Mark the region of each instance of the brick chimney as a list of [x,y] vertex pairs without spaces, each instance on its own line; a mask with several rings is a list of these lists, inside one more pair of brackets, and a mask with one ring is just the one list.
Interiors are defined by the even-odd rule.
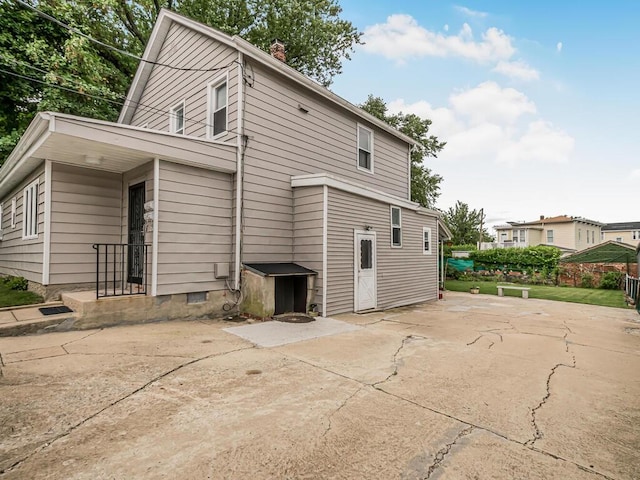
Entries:
[[545,218],[545,216],[544,215],[540,215],[540,220],[544,220]]
[[274,39],[270,47],[270,53],[273,57],[282,62],[286,63],[285,45],[282,41],[278,39]]

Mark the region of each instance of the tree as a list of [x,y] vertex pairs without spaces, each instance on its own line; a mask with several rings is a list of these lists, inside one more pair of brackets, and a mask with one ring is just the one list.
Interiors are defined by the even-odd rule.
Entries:
[[[349,22],[339,17],[342,11],[336,0],[111,0],[91,1],[31,0],[31,4],[47,14],[93,38],[137,56],[141,56],[160,10],[167,8],[211,26],[231,35],[239,35],[267,52],[273,38],[281,39],[287,47],[287,63],[327,87],[335,75],[341,72],[342,61],[349,58],[354,45],[360,43],[361,33]],[[50,110],[107,120],[116,120],[138,63],[135,59],[93,42],[60,26],[17,3],[0,0],[0,69],[37,80],[31,80],[0,72],[0,165],[12,149],[37,111]]]
[[431,120],[421,118],[417,115],[400,113],[388,116],[386,104],[382,98],[369,95],[366,101],[360,107],[377,118],[384,121],[401,132],[415,140],[418,144],[411,149],[411,199],[423,206],[429,208],[435,208],[435,203],[440,193],[440,184],[443,180],[441,176],[434,173],[424,165],[424,158],[429,157],[437,157],[437,153],[445,146],[447,142],[441,142],[434,136],[429,134],[429,128],[432,123]]
[[[451,207],[443,213],[443,219],[452,234],[452,241],[454,245],[471,244],[476,244],[480,238],[480,231],[481,225],[484,225],[485,219],[483,210],[471,210],[468,204],[457,201],[454,207]],[[482,241],[491,241],[492,237],[488,234],[487,230],[483,226],[482,231]]]

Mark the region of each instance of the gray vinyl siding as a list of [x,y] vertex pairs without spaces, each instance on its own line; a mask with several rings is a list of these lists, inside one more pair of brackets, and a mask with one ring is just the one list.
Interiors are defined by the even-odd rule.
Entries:
[[[0,242],[0,273],[6,275],[21,276],[30,281],[41,283],[42,279],[44,232],[44,200],[45,196],[44,173],[44,164],[39,167],[8,195],[2,199],[2,228],[3,238]],[[38,191],[38,239],[22,240],[23,220],[23,189],[37,179],[39,180]],[[11,228],[11,206],[13,198],[16,198],[17,207],[16,224],[15,228]]]
[[185,100],[185,135],[206,138],[207,110],[207,85],[227,72],[229,76],[227,113],[228,117],[227,135],[218,140],[236,142],[237,118],[237,102],[238,83],[236,62],[238,53],[234,50],[183,26],[174,23],[170,28],[159,55],[157,62],[182,68],[219,69],[221,70],[199,72],[178,70],[156,65],[153,69],[132,119],[131,125],[142,126],[147,124],[148,128],[169,131],[169,110],[181,101]]
[[407,209],[402,208],[402,248],[391,248],[390,205],[361,197],[342,191],[329,189],[328,208],[328,269],[327,315],[354,311],[354,229],[363,230],[365,225],[369,225],[376,234],[377,274],[377,308],[386,308],[437,299],[437,249],[432,246],[432,255],[424,255],[422,244],[423,227],[430,227],[432,231],[432,242],[436,235],[436,217],[423,215]]
[[318,273],[316,280],[316,296],[314,302],[321,307],[323,298],[322,285],[324,273],[323,268],[323,202],[324,198],[323,187],[294,188],[294,240],[293,261]]
[[[293,197],[290,184],[290,176],[325,172],[405,199],[409,197],[408,145],[395,137],[367,123],[288,80],[278,74],[256,64],[246,67],[253,71],[253,85],[245,87],[245,132],[249,139],[245,157],[245,204],[243,250],[243,261],[293,261]],[[358,122],[374,131],[374,175],[358,170],[356,137]],[[299,103],[308,108],[308,114],[298,110]]]
[[51,239],[49,284],[91,283],[96,281],[96,252],[92,246],[96,243],[120,243],[122,175],[60,164],[52,164],[51,206]]
[[232,262],[232,175],[161,161],[160,168],[158,255],[158,295],[202,291],[222,290],[226,288],[224,279],[214,279],[214,263],[228,263]]

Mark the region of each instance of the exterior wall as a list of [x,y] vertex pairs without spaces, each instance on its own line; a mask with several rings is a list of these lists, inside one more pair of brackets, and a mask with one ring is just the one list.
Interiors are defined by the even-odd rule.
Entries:
[[225,279],[214,279],[214,263],[230,263],[232,259],[232,176],[217,172],[161,161],[160,163],[158,229],[158,295],[204,291],[222,290],[226,288]]
[[[632,245],[637,245],[640,240],[640,228],[636,230],[615,231],[607,230],[602,232],[602,242],[609,241],[620,241],[627,244]],[[617,240],[620,238],[622,240]]]
[[[576,249],[576,237],[577,231],[573,222],[569,223],[558,223],[542,224],[541,239],[541,243],[571,249]],[[553,242],[547,242],[547,230],[553,230]]]
[[323,225],[324,187],[294,188],[294,234],[293,261],[305,267],[318,272],[316,279],[316,291],[314,303],[318,305],[320,311],[323,301],[323,294],[322,289],[324,273],[323,268]]
[[91,247],[95,243],[120,243],[122,188],[122,175],[53,163],[52,168],[50,273],[49,285],[90,283],[95,286],[96,274],[96,251]]
[[[435,217],[424,215],[402,208],[402,248],[391,248],[390,205],[361,197],[342,191],[329,189],[328,206],[328,268],[327,315],[354,311],[354,229],[361,230],[368,224],[376,234],[377,260],[377,302],[379,309],[438,299],[436,234],[437,230]],[[431,227],[433,247],[431,255],[424,255],[422,249],[422,241],[423,227]]]
[[574,222],[575,230],[575,249],[579,251],[593,246],[602,242],[601,237],[601,228],[593,225],[586,224],[579,222]]
[[[0,274],[21,276],[32,282],[42,282],[44,233],[44,206],[45,192],[44,163],[31,174],[16,188],[2,200],[2,228],[3,238],[0,242]],[[38,239],[22,240],[23,222],[23,189],[37,179],[38,183]],[[17,207],[16,214],[16,227],[11,229],[11,207],[13,198],[16,198]]]
[[237,58],[236,51],[185,27],[174,23],[170,28],[158,58],[157,62],[179,67],[208,69],[221,68],[219,71],[197,72],[181,71],[159,66],[154,66],[137,109],[133,116],[131,124],[138,126],[148,125],[148,128],[169,131],[169,110],[184,99],[185,103],[185,135],[206,138],[207,110],[207,84],[229,72],[227,113],[228,117],[228,134],[218,140],[235,142],[237,126],[237,96],[238,86],[237,68],[234,62]]
[[[259,65],[251,64],[249,68],[253,71],[253,85],[245,87],[246,107],[244,118],[245,132],[249,138],[245,159],[245,173],[243,261],[279,261],[288,262],[293,260],[293,197],[290,184],[290,176],[326,172],[408,200],[409,193],[408,145],[389,134],[374,127],[305,90],[301,87]],[[374,131],[374,175],[357,169],[357,126],[359,122]],[[297,107],[303,104],[309,113],[304,113]]]

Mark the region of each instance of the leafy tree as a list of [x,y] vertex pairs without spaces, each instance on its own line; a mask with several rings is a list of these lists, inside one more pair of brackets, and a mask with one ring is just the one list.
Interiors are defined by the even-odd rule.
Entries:
[[432,123],[431,120],[421,118],[417,115],[400,113],[393,115],[387,115],[387,106],[382,98],[369,95],[367,99],[360,107],[377,118],[386,122],[417,142],[411,152],[411,199],[423,206],[429,208],[435,208],[436,201],[440,194],[440,184],[443,179],[440,175],[434,173],[422,163],[426,157],[437,157],[437,153],[445,146],[447,142],[440,142],[437,137],[429,134],[429,128]]
[[[471,210],[468,204],[457,201],[454,207],[451,207],[443,213],[443,219],[448,227],[452,234],[452,242],[455,244],[476,244],[480,238],[480,229],[484,222],[484,215],[483,211]],[[487,230],[483,226],[482,231],[482,241],[492,241],[493,237],[488,234]]]
[[[38,9],[89,36],[137,56],[141,56],[160,9],[167,8],[209,25],[231,35],[239,35],[266,51],[275,37],[287,44],[287,64],[327,86],[341,70],[342,59],[348,59],[354,45],[360,42],[361,35],[353,25],[339,17],[342,11],[336,0],[164,0],[108,0],[94,1],[28,0]],[[41,83],[0,72],[0,164],[4,161],[37,111],[50,110],[108,120],[116,119],[138,63],[135,59],[97,44],[46,19],[18,3],[0,0],[0,69],[36,79]]]

